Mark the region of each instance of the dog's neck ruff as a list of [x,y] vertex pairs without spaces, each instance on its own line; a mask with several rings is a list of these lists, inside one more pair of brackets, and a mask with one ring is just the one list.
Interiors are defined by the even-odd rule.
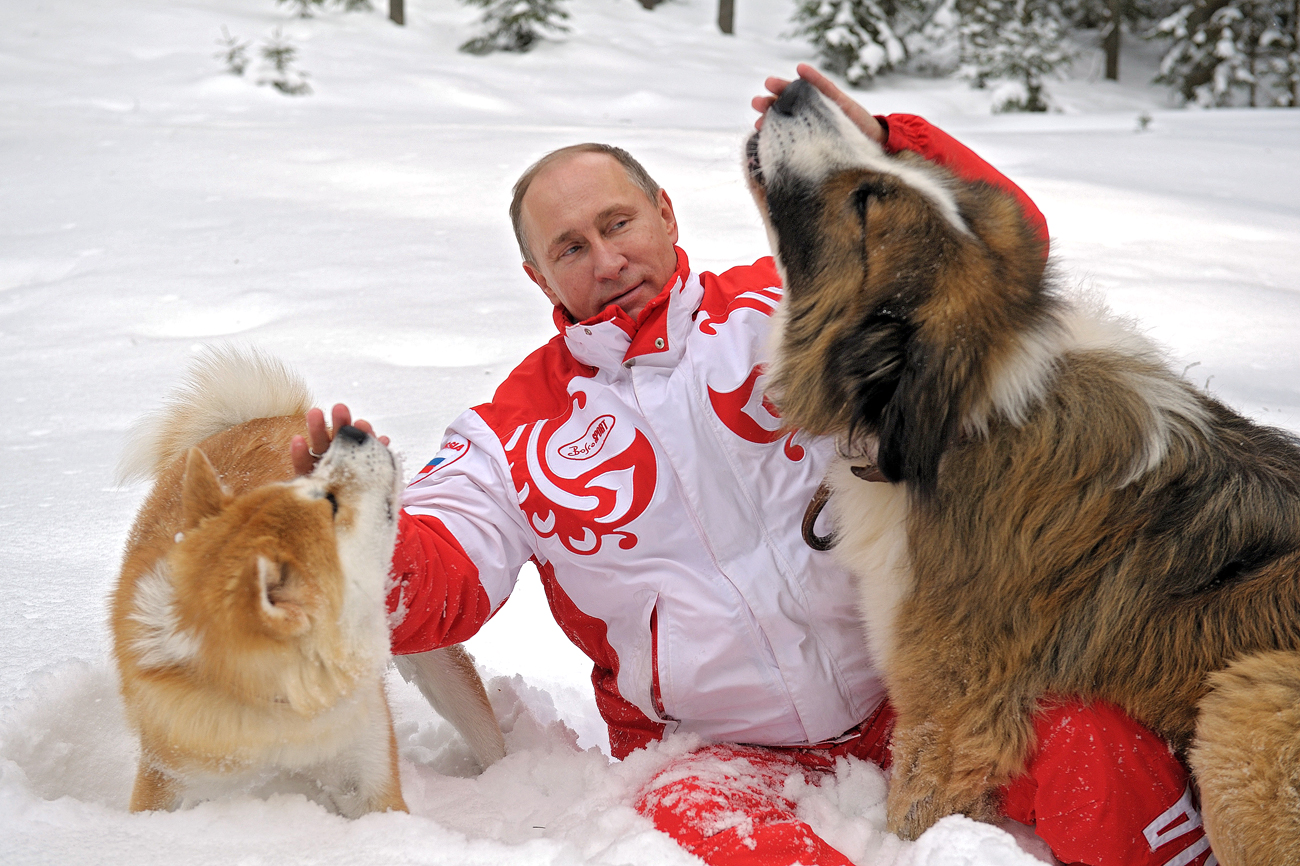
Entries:
[[[1072,356],[1091,353],[1139,359],[1154,370],[1168,367],[1162,351],[1149,339],[1107,310],[1098,299],[1080,297],[1060,302],[1055,312],[1036,328],[1022,335],[1014,349],[990,378],[987,400],[972,409],[961,428],[965,437],[983,437],[997,418],[1019,427],[1026,423],[1031,412],[1044,401],[1063,364]],[[1142,400],[1148,410],[1144,443],[1121,485],[1132,483],[1158,466],[1166,454],[1172,437],[1198,431],[1205,436],[1210,426],[1206,411],[1189,387],[1181,387],[1167,377],[1145,374],[1138,368],[1125,371],[1126,385]]]

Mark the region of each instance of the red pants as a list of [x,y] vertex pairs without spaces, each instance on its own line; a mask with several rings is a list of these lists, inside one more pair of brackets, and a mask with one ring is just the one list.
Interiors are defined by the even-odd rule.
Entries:
[[[1193,801],[1187,771],[1162,741],[1113,705],[1069,703],[1050,706],[1034,719],[1039,745],[1024,774],[1002,791],[1006,817],[1032,826],[1061,862],[1097,866],[1213,866],[1212,855]],[[887,704],[859,727],[855,736],[834,746],[793,749],[714,744],[678,759],[654,779],[640,795],[636,808],[686,849],[713,866],[848,866],[852,862],[816,835],[810,826],[796,818],[796,806],[782,791],[787,778],[796,774],[813,784],[833,773],[835,757],[850,756],[889,766],[887,746],[895,715]]]

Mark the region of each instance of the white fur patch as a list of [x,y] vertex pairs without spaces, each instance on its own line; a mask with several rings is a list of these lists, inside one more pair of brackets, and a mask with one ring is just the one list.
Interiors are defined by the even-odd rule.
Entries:
[[156,669],[186,664],[198,655],[202,641],[192,632],[180,627],[175,601],[175,593],[166,561],[160,561],[137,582],[130,618],[141,625],[142,633],[132,642],[132,648],[137,654],[137,663],[143,669]]
[[1210,422],[1193,389],[1169,372],[1165,354],[1152,340],[1137,331],[1133,324],[1114,315],[1095,297],[1079,296],[1066,303],[1062,312],[1037,329],[1023,334],[1014,353],[990,382],[990,405],[977,408],[962,426],[965,434],[985,435],[992,418],[999,416],[1016,425],[1023,424],[1032,408],[1042,402],[1063,359],[1071,354],[1100,353],[1135,359],[1161,372],[1149,374],[1136,370],[1126,372],[1127,386],[1144,401],[1149,409],[1145,439],[1123,484],[1132,483],[1162,463],[1172,437],[1190,435],[1193,430],[1207,435]]
[[828,471],[827,480],[833,489],[829,504],[838,540],[834,552],[836,559],[856,577],[861,616],[866,627],[868,644],[873,660],[887,673],[894,646],[894,621],[900,603],[911,590],[913,582],[907,528],[910,500],[906,485],[864,481],[851,473],[855,460],[838,457]]
[[400,467],[395,456],[372,436],[359,445],[342,436],[336,436],[329,450],[312,473],[293,482],[299,494],[307,498],[321,498],[331,487],[338,486],[341,509],[346,508],[349,514],[348,524],[339,526],[336,536],[338,557],[345,578],[341,626],[346,639],[362,655],[386,665],[389,655],[389,630],[385,604],[403,486]]

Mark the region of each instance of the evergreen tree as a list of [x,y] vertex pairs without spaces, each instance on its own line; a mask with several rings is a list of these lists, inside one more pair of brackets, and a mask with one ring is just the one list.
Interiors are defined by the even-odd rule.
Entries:
[[1156,31],[1173,41],[1162,62],[1156,81],[1174,86],[1184,100],[1206,106],[1263,105],[1297,105],[1300,86],[1300,11],[1297,0],[1201,0],[1186,5],[1160,23]]
[[[312,13],[325,7],[327,0],[276,0],[279,5],[289,5],[296,10],[299,17],[307,18],[312,17]],[[334,4],[342,7],[345,12],[360,11],[368,11],[374,8],[369,0],[330,0]]]
[[263,44],[259,51],[265,64],[257,84],[269,84],[285,95],[306,95],[312,92],[306,80],[308,75],[294,67],[297,50],[277,28]]
[[325,0],[277,0],[277,4],[284,5],[290,5],[297,13],[299,17],[307,18],[312,17],[313,10],[318,10],[323,7]]
[[464,0],[471,5],[482,7],[486,10],[479,22],[487,27],[487,32],[460,45],[460,51],[481,55],[496,51],[527,52],[542,37],[541,30],[566,32],[570,29],[562,22],[570,17],[561,4],[561,0]]
[[229,72],[235,75],[242,76],[249,64],[249,58],[247,53],[250,43],[241,41],[230,33],[223,24],[222,29],[222,38],[217,41],[221,49],[215,56],[224,63]]
[[994,106],[995,111],[1047,111],[1049,107],[1044,80],[1072,61],[1074,54],[1064,46],[1067,23],[1063,12],[1055,0],[958,0],[961,63],[960,74],[980,89],[996,82],[1005,82]]
[[927,16],[922,0],[800,0],[793,20],[796,25],[793,35],[806,36],[819,53],[821,64],[828,70],[842,76],[854,87],[865,87],[880,73],[891,71],[907,59],[908,52],[899,32],[907,33]]

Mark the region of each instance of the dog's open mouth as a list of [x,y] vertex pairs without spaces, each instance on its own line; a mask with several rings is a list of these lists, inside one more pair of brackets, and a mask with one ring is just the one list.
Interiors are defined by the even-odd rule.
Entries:
[[755,131],[748,140],[746,146],[746,167],[750,178],[753,183],[761,188],[764,184],[765,180],[758,152],[759,131]]

